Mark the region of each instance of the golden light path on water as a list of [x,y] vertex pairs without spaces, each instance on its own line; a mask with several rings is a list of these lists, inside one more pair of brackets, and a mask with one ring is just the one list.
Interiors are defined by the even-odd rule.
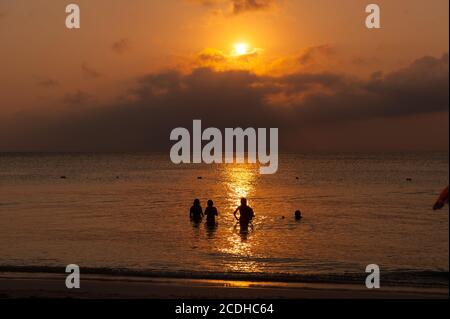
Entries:
[[240,205],[240,199],[244,197],[248,199],[249,206],[251,201],[251,196],[255,191],[258,175],[258,168],[256,165],[246,164],[241,164],[239,165],[234,165],[226,166],[224,173],[224,178],[227,191],[227,201],[230,209],[234,209]]
[[[251,198],[255,193],[259,176],[259,169],[257,165],[247,164],[242,164],[238,165],[230,165],[225,168],[223,172],[227,195],[226,196],[228,209],[232,212],[240,205],[240,198],[248,198],[248,204],[250,207],[252,202]],[[235,262],[224,265],[229,271],[238,272],[258,272],[258,266],[256,262],[247,258],[253,256],[253,250],[255,243],[250,239],[253,227],[249,228],[248,232],[241,232],[239,225],[236,221],[235,224],[227,239],[228,243],[224,247],[219,249],[222,253],[236,257]]]

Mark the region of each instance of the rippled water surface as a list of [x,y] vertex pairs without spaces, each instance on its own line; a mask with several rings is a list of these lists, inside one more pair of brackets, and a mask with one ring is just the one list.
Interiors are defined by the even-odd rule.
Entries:
[[[434,213],[431,208],[438,194],[448,183],[448,154],[390,154],[376,155],[354,154],[306,154],[281,156],[279,172],[274,175],[258,175],[258,167],[247,165],[223,165],[217,166],[195,165],[176,166],[171,163],[165,154],[56,154],[50,155],[28,154],[1,154],[0,159],[0,266],[58,266],[74,263],[84,267],[112,269],[119,268],[165,273],[205,273],[219,276],[240,273],[256,274],[268,278],[275,275],[320,275],[364,272],[366,265],[376,263],[385,271],[447,273],[449,260],[448,208]],[[207,199],[213,199],[219,211],[218,226],[211,229],[203,225],[190,224],[188,212],[194,198],[200,198],[204,207]],[[247,197],[257,216],[249,233],[241,233],[232,215],[242,196]],[[302,209],[304,219],[297,223],[293,217],[295,209]]]

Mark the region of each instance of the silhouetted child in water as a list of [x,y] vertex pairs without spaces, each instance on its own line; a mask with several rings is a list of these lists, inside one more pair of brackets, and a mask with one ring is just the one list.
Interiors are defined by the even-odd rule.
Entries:
[[[252,208],[248,206],[247,205],[247,199],[245,198],[241,198],[241,206],[240,206],[236,209],[234,213],[234,217],[239,221],[241,229],[241,231],[246,231],[248,228],[248,226],[251,221],[254,217],[254,213]],[[239,210],[239,218],[237,217],[237,213]]]
[[193,203],[193,205],[190,209],[190,219],[196,223],[200,223],[201,222],[204,215],[203,212],[202,208],[200,204],[200,200],[199,199],[195,199]]
[[295,211],[295,219],[298,221],[302,219],[302,214],[300,210],[296,210],[298,211]]
[[214,207],[214,204],[212,200],[208,200],[206,209],[205,210],[204,214],[206,215],[207,220],[207,225],[210,226],[215,226],[216,222],[214,217],[218,216],[218,212],[216,207]]

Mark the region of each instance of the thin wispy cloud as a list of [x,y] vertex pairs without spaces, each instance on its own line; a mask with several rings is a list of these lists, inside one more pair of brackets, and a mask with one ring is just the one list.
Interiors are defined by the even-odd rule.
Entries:
[[82,72],[84,77],[90,79],[95,79],[101,77],[101,74],[96,70],[90,66],[86,63],[83,63],[81,67]]
[[318,59],[325,58],[330,58],[336,55],[336,50],[333,46],[325,44],[325,45],[314,46],[306,48],[303,53],[299,56],[298,61],[303,65],[305,65],[313,62]]
[[117,41],[112,44],[111,48],[115,53],[122,54],[130,50],[130,43],[129,39],[125,38],[123,38]]
[[189,60],[188,65],[199,68],[200,67],[206,67],[218,70],[235,70],[250,69],[255,65],[252,63],[256,62],[261,55],[263,50],[256,48],[251,48],[244,54],[237,55],[235,54],[226,53],[220,50],[212,48],[208,48],[203,50]]
[[274,7],[277,1],[275,0],[232,0],[233,13],[235,14],[239,14],[247,12],[258,11],[266,10],[270,9]]
[[56,80],[52,79],[46,79],[38,81],[38,86],[45,88],[52,88],[57,87],[61,84]]
[[377,65],[375,64],[379,63],[379,59],[378,59],[374,57],[367,57],[357,56],[359,57],[354,57],[351,62],[355,65],[360,66]]
[[83,105],[87,103],[91,98],[91,95],[80,90],[77,90],[77,91],[65,94],[64,99],[63,99],[65,103],[72,105]]
[[207,8],[215,10],[222,9],[229,12],[234,15],[252,12],[265,11],[275,8],[280,1],[278,0],[187,0],[188,2],[199,4]]

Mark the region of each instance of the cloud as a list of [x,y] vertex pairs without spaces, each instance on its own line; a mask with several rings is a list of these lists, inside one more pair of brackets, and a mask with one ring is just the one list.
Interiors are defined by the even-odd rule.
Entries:
[[93,68],[89,66],[85,63],[83,63],[81,67],[84,77],[88,79],[95,79],[100,77],[101,75],[98,71]]
[[303,53],[299,56],[298,60],[300,64],[305,65],[309,64],[323,58],[328,59],[332,57],[336,54],[336,52],[335,48],[330,45],[321,45],[317,46],[313,46],[305,49]]
[[361,66],[374,65],[380,62],[378,58],[372,57],[365,57],[357,56],[359,57],[354,57],[351,61],[351,63],[357,66]]
[[227,54],[217,49],[212,48],[208,48],[203,50],[193,57],[189,59],[188,66],[189,71],[193,68],[211,68],[217,71],[234,70],[249,70],[257,66],[258,59],[263,51],[262,49],[254,48],[250,48],[246,54],[238,55],[233,53]]
[[266,73],[281,75],[286,74],[302,72],[311,72],[316,73],[331,70],[340,70],[346,61],[346,60],[337,47],[331,44],[321,44],[304,48],[303,50],[296,54],[283,56],[264,60],[264,69]]
[[75,105],[83,105],[87,103],[90,99],[92,97],[88,94],[80,90],[75,91],[77,92],[71,93],[66,93],[64,97],[64,102],[68,104]]
[[228,7],[228,9],[232,14],[237,15],[244,13],[250,12],[263,11],[269,10],[275,7],[279,0],[188,0],[189,2],[199,4],[205,7],[215,9],[219,8]]
[[266,10],[271,8],[275,5],[276,1],[274,0],[232,0],[231,3],[232,3],[233,11],[234,14],[240,14],[246,12],[257,11]]
[[[449,91],[449,55],[445,54],[441,57],[422,57],[405,68],[384,75],[380,73],[368,79],[359,79],[342,74],[325,72],[315,73],[298,72],[279,76],[258,75],[246,70],[226,70],[222,71],[201,67],[186,73],[174,70],[149,74],[140,79],[132,90],[128,91],[122,99],[111,105],[78,109],[74,112],[60,114],[55,120],[55,115],[31,114],[15,120],[17,131],[1,132],[1,127],[12,127],[7,125],[0,125],[0,149],[16,146],[28,150],[32,149],[67,151],[126,151],[167,150],[170,131],[177,126],[191,127],[193,119],[201,119],[204,126],[225,127],[279,127],[282,150],[290,147],[300,151],[304,147],[314,147],[323,150],[348,146],[362,145],[370,149],[370,144],[364,137],[381,135],[388,126],[392,135],[386,144],[400,148],[404,145],[411,145],[410,138],[416,138],[419,133],[424,135],[422,146],[427,147],[426,140],[435,145],[441,140],[444,150],[449,145],[445,143],[448,129]],[[90,96],[79,91],[66,96],[65,101],[73,105],[90,103]],[[426,117],[431,120],[420,122],[421,117]],[[428,123],[420,128],[416,123]],[[214,54],[203,57],[209,60]],[[372,139],[373,145],[381,143]],[[395,134],[396,129],[403,134]]]
[[188,2],[196,4],[200,4],[202,6],[208,7],[212,7],[217,5],[225,1],[219,0],[187,0]]
[[229,59],[229,58],[226,54],[219,50],[210,48],[207,48],[199,53],[197,56],[197,61],[201,63],[203,65],[212,65],[216,64],[227,63]]
[[128,39],[127,38],[123,38],[117,41],[112,44],[111,49],[116,53],[122,54],[130,50],[130,44]]
[[45,88],[52,88],[56,87],[60,85],[59,82],[53,79],[46,79],[38,81],[38,86]]

